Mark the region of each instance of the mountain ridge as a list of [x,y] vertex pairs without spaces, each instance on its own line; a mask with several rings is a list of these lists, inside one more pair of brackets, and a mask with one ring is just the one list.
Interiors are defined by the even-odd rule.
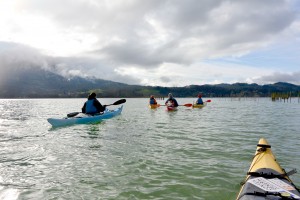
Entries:
[[99,97],[149,97],[150,95],[161,96],[161,97],[166,96],[171,91],[175,97],[195,97],[199,92],[203,93],[203,96],[212,97],[270,97],[272,93],[289,93],[295,96],[299,96],[300,86],[284,82],[278,82],[273,84],[259,85],[255,83],[250,84],[246,83],[234,83],[232,84],[224,83],[213,85],[209,84],[201,85],[192,85],[181,87],[144,86],[138,85],[131,85],[107,80],[90,77],[85,78],[77,76],[70,77],[68,78],[47,70],[36,68],[28,68],[23,70],[19,69],[10,74],[9,77],[0,83],[0,98],[67,98],[86,97],[92,91],[97,92]]

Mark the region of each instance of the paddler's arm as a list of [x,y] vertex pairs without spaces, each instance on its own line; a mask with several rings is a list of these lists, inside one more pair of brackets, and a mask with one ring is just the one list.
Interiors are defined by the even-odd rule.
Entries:
[[174,105],[174,107],[178,107],[178,103],[176,99],[173,99]]
[[95,107],[96,107],[99,112],[101,112],[105,111],[106,106],[104,105],[103,107],[102,105],[96,98],[93,103]]
[[170,99],[168,99],[165,101],[165,105],[167,105]]
[[82,108],[82,113],[86,113],[86,103],[84,103],[84,106]]

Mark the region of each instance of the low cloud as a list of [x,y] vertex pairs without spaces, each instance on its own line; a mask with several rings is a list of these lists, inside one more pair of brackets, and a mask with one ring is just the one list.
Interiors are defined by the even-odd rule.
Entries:
[[37,49],[32,48],[25,45],[18,44],[14,43],[0,42],[0,67],[1,71],[3,71],[20,68],[24,69],[33,67],[46,68],[48,67],[48,63],[45,58],[47,57],[39,53]]
[[276,72],[270,75],[262,76],[258,78],[254,78],[253,81],[254,82],[263,84],[268,83],[285,82],[291,83],[293,84],[300,85],[300,71],[292,73],[284,73]]
[[160,82],[167,83],[171,82],[171,78],[166,76],[163,76],[159,78],[159,79],[162,81]]
[[36,49],[27,46],[14,43],[0,42],[0,79],[3,81],[7,80],[16,73],[18,73],[21,71],[34,68],[39,69],[50,71],[58,74],[68,78],[76,76],[85,77],[93,77],[108,80],[112,80],[132,84],[141,81],[133,77],[123,75],[115,71],[115,69],[109,65],[102,62],[101,60],[92,58],[84,57],[57,57],[47,56],[42,54]]

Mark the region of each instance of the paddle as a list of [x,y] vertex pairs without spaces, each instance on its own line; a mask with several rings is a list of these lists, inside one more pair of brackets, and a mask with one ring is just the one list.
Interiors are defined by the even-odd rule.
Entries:
[[180,105],[178,106],[183,106],[190,107],[194,104],[189,103],[188,104]]
[[[207,100],[205,101],[206,103],[211,102],[211,100]],[[198,105],[203,105],[204,104],[200,104]],[[197,105],[199,104],[195,104]]]
[[[191,103],[187,103],[189,104],[179,105],[177,106],[182,106],[191,107],[193,105]],[[159,105],[162,106],[167,106],[165,105]]]
[[[117,105],[122,104],[126,102],[126,99],[121,99],[117,101],[112,104],[107,105],[103,105],[106,106]],[[80,113],[82,112],[74,112],[72,113],[67,114],[67,117],[73,117],[79,114]]]
[[121,99],[117,101],[112,104],[106,105],[104,106],[117,105],[122,104],[126,102],[126,99]]

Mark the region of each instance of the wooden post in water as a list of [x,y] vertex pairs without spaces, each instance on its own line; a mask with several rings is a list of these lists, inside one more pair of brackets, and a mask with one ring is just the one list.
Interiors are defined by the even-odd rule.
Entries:
[[[288,92],[290,93],[272,93],[271,96],[272,101],[277,101],[277,100],[281,101],[283,100],[284,102],[290,100],[291,103],[292,92]],[[300,98],[300,92],[299,94],[299,98]],[[300,100],[297,100],[299,101],[300,101]]]

